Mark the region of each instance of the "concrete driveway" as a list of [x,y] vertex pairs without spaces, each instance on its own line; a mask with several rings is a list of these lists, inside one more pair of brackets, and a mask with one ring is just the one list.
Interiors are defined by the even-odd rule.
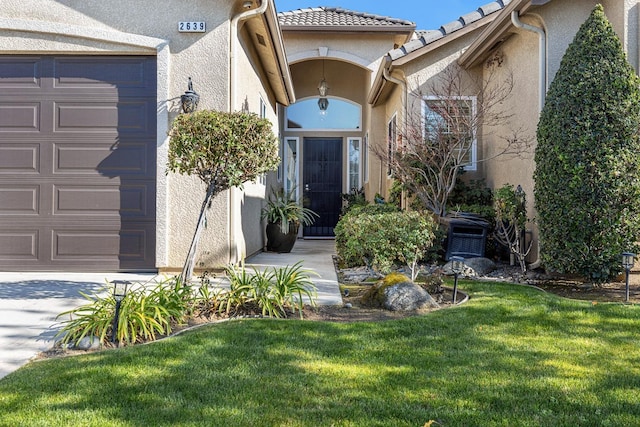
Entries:
[[[56,318],[58,314],[86,303],[80,292],[90,295],[104,291],[107,282],[117,280],[127,280],[140,283],[146,283],[156,278],[157,274],[93,273],[0,273],[0,379],[19,368],[40,352],[51,348],[60,325]],[[332,257],[335,252],[335,243],[331,240],[299,240],[290,254],[260,253],[247,259],[247,265],[258,269],[274,266],[284,266],[302,262],[304,268],[313,272],[312,280],[318,289],[317,304],[322,305],[341,305],[342,301]]]
[[122,280],[146,282],[154,278],[156,274],[92,273],[0,273],[0,379],[26,363],[38,353],[51,347],[60,326],[55,317],[60,313],[87,303],[80,293],[92,294],[102,291],[109,281]]

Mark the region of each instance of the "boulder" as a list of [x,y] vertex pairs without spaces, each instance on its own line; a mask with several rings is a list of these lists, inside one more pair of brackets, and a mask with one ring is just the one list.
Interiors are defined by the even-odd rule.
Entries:
[[[490,273],[496,269],[496,264],[488,258],[477,257],[475,258],[468,258],[464,260],[465,267],[460,276],[473,277],[485,276]],[[443,270],[445,275],[453,275],[453,272],[451,268],[451,262],[449,262],[444,265]]]
[[74,348],[81,350],[90,350],[99,349],[101,346],[101,342],[99,336],[85,336],[75,344]]
[[366,305],[382,308],[392,311],[411,311],[424,309],[430,307],[440,307],[437,303],[428,293],[425,289],[413,283],[406,277],[400,274],[393,274],[388,276],[382,281],[372,286],[362,297],[362,302]]
[[410,282],[404,282],[389,286],[384,289],[384,294],[385,298],[383,304],[384,308],[391,311],[411,311],[423,309],[431,307],[437,308],[439,306],[435,300],[422,287]]

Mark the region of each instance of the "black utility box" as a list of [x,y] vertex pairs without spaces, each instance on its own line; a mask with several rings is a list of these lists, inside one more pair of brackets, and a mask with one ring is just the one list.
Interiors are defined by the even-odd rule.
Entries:
[[484,257],[487,236],[487,232],[489,225],[487,221],[477,215],[465,213],[458,213],[449,220],[449,227],[447,237],[447,244],[446,258],[447,262],[452,256],[459,256],[465,258]]

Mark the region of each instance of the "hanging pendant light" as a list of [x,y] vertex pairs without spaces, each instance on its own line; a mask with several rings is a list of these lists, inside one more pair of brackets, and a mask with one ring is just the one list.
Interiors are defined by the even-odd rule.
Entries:
[[318,90],[320,97],[318,101],[318,105],[321,112],[326,112],[328,107],[329,103],[328,99],[326,98],[329,88],[329,87],[325,79],[324,64],[324,60],[323,58],[322,67],[323,68],[322,75],[322,79],[318,86]]

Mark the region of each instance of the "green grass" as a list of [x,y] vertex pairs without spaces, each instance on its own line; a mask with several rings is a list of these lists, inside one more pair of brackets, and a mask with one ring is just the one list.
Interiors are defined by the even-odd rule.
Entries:
[[463,282],[460,287],[472,295],[466,305],[396,321],[345,324],[290,320],[242,320],[208,326],[153,344],[30,364],[0,380],[0,425],[5,426],[201,426],[422,426],[432,419],[445,426],[640,426],[640,306],[569,301],[522,286]]

